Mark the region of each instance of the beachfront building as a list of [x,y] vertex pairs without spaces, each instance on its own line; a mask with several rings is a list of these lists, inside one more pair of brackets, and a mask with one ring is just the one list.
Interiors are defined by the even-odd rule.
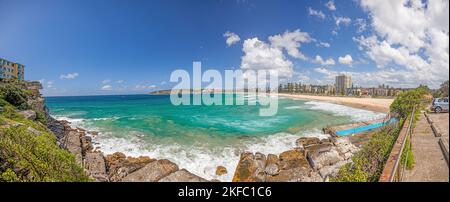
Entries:
[[16,79],[20,81],[23,81],[24,79],[24,65],[22,65],[18,63],[13,62],[0,58],[0,79]]
[[337,77],[335,85],[329,85],[331,84],[323,85],[303,84],[299,82],[297,83],[293,83],[279,84],[278,88],[278,92],[283,93],[302,94],[325,95],[339,95],[343,96],[366,97],[395,97],[406,89],[390,87],[392,86],[382,84],[377,87],[364,87],[353,85],[351,82],[351,77],[349,76],[342,75]]
[[404,89],[391,87],[388,85],[386,85],[382,84],[377,87],[369,88],[367,90],[369,95],[373,96],[390,97],[396,96],[403,91],[404,91]]
[[337,95],[346,95],[347,93],[347,89],[351,87],[352,83],[351,80],[351,76],[343,74],[341,75],[336,76],[335,84],[336,92]]
[[335,93],[335,89],[334,85],[317,85],[303,84],[299,82],[297,83],[288,83],[284,85],[280,84],[278,88],[278,92],[291,93],[316,94],[321,95],[332,95]]

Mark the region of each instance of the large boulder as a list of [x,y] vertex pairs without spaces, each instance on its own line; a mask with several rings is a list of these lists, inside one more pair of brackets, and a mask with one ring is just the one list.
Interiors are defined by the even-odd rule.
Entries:
[[308,162],[303,154],[298,150],[294,150],[289,150],[284,152],[279,155],[279,163],[278,163],[280,170],[287,170],[293,168],[302,167],[306,168],[310,168]]
[[278,174],[279,170],[279,168],[278,161],[279,161],[277,156],[273,154],[268,154],[266,160],[265,169],[265,173],[268,175],[274,175]]
[[80,138],[82,149],[82,153],[85,154],[88,152],[91,152],[93,150],[92,139],[91,137],[84,135],[83,134]]
[[[306,158],[302,152],[296,149],[290,150],[284,152],[279,155],[279,161],[275,164],[278,164],[279,171],[274,175],[266,175],[266,181],[271,182],[314,182],[323,180],[317,173],[312,170]],[[276,159],[273,157],[269,157],[273,160],[270,160],[271,163],[266,163],[266,171],[268,165],[273,164]]]
[[169,176],[164,177],[157,182],[208,182],[207,180],[195,175],[184,169],[182,169],[167,175]]
[[30,126],[27,128],[28,131],[36,135],[37,136],[39,136],[43,134],[39,131]]
[[305,154],[309,156],[310,155],[318,155],[320,153],[326,152],[330,151],[333,147],[334,145],[332,143],[328,142],[323,142],[325,143],[316,144],[305,147]]
[[129,174],[122,179],[123,182],[156,182],[161,179],[178,170],[178,166],[174,163],[168,160],[165,159],[161,159],[163,160],[154,161],[150,163],[136,171]]
[[65,127],[63,122],[57,120],[52,117],[47,113],[46,116],[47,123],[47,127],[53,132],[59,141],[65,136]]
[[332,165],[322,167],[319,171],[320,176],[325,179],[330,177],[334,177],[338,174],[340,167],[344,166],[345,164],[351,162],[349,161],[340,161]]
[[108,181],[108,177],[106,171],[105,160],[103,154],[100,152],[87,152],[84,158],[84,167],[90,175],[92,177],[98,181]]
[[126,157],[124,153],[119,152],[117,152],[106,156],[106,163],[110,181],[116,182],[120,181],[127,175],[143,167],[149,163],[157,160],[153,159],[152,159],[146,156],[142,156],[134,158],[135,157]]
[[62,142],[62,146],[71,153],[75,155],[75,159],[78,164],[82,165],[82,149],[81,144],[80,135],[78,132],[74,131],[69,131],[67,135],[64,138]]
[[246,153],[242,153],[234,174],[232,182],[260,182],[264,181],[265,175],[264,169],[265,163],[265,157],[263,154],[257,153],[255,156],[253,153],[245,152]]
[[26,110],[22,111],[17,112],[22,115],[25,119],[31,120],[35,120],[36,118],[36,112],[32,110]]
[[318,170],[325,166],[330,166],[335,164],[339,162],[344,160],[339,154],[336,150],[333,149],[325,152],[308,152],[308,154],[307,158],[309,161],[311,166],[314,170]]
[[286,170],[281,170],[277,175],[273,176],[267,176],[266,181],[269,182],[321,182],[324,180],[315,172],[311,172],[313,171],[309,168],[301,167],[295,167],[297,168],[293,168]]
[[309,145],[318,144],[320,143],[320,139],[316,137],[302,137],[296,140],[296,145],[299,147],[305,147]]
[[350,142],[349,138],[345,137],[341,137],[339,138],[335,138],[334,140],[334,144],[336,147],[336,149],[340,154],[342,156],[347,160],[351,158],[358,150],[358,148]]

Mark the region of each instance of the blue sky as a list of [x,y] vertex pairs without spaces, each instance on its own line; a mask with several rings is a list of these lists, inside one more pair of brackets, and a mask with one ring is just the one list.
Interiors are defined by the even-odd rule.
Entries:
[[[437,0],[423,3],[419,1],[390,3],[386,1],[278,1],[260,0],[176,1],[74,0],[0,0],[0,57],[26,65],[26,80],[42,80],[44,87],[44,95],[79,95],[140,93],[169,88],[175,83],[169,83],[170,73],[176,69],[192,69],[192,61],[201,61],[203,69],[216,69],[221,70],[247,67],[257,70],[255,64],[288,71],[284,81],[298,81],[321,84],[332,84],[335,75],[341,73],[352,74],[355,85],[372,86],[383,83],[401,87],[409,87],[423,83],[435,87],[448,77],[448,1]],[[279,60],[283,63],[265,64],[252,58],[256,54],[265,55],[270,62]],[[410,25],[410,17],[421,17],[425,20],[417,25]],[[399,11],[406,11],[406,16],[398,16]],[[234,37],[230,44],[225,43],[230,36]],[[434,74],[438,72],[446,72],[439,75]],[[446,45],[438,45],[446,41]]]

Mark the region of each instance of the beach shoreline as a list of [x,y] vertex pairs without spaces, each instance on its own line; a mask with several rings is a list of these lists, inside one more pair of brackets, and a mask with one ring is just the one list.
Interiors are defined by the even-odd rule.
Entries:
[[280,97],[284,97],[298,99],[309,100],[313,100],[332,103],[346,106],[361,109],[378,112],[385,113],[389,113],[389,108],[391,104],[394,100],[394,98],[368,98],[346,97],[321,96],[314,95],[294,94],[279,93],[278,96]]

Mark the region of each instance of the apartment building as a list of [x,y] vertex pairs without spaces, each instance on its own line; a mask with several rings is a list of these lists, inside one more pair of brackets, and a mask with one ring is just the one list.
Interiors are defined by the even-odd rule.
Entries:
[[0,79],[16,79],[20,81],[23,81],[24,79],[24,65],[17,63],[13,62],[0,58]]

